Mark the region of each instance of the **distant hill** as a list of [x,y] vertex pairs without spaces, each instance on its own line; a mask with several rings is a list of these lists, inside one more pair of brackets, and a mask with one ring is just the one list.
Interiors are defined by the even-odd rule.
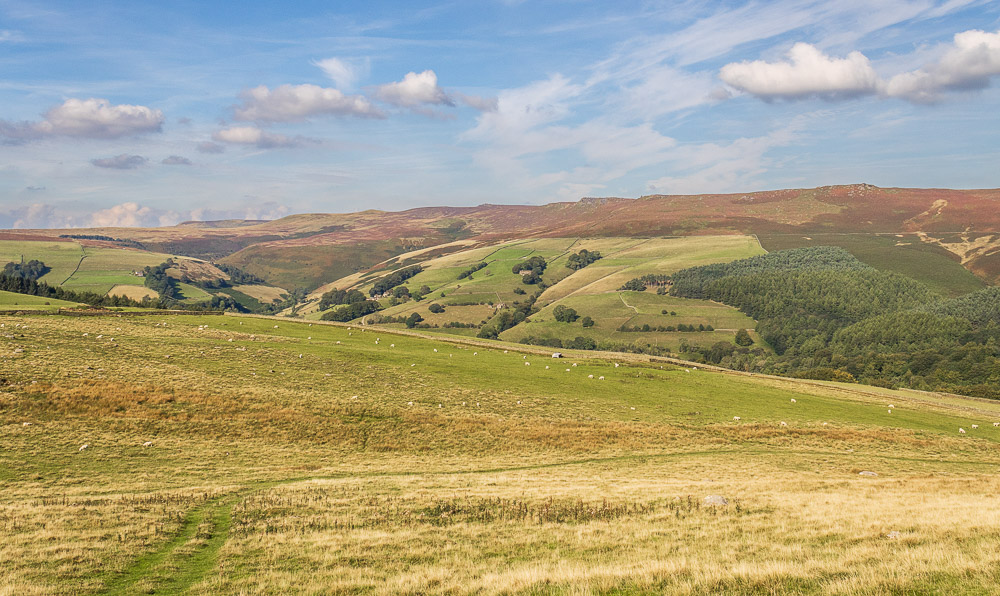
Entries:
[[[136,240],[152,250],[216,260],[236,265],[279,286],[313,288],[407,252],[434,247],[459,240],[488,243],[504,239],[542,237],[648,237],[738,233],[801,238],[815,234],[916,235],[922,243],[942,249],[988,283],[1000,282],[1000,189],[968,190],[885,188],[858,184],[729,194],[681,195],[653,195],[636,198],[594,198],[536,206],[486,204],[474,207],[427,207],[398,212],[371,210],[346,214],[298,214],[267,222],[249,221],[192,222],[165,228],[100,228],[74,231]],[[42,236],[59,236],[60,229],[10,232]]]

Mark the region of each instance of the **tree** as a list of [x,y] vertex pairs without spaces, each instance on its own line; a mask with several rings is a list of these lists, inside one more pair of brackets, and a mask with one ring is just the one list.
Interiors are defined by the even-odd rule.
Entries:
[[585,316],[581,319],[581,323],[584,328],[586,328],[593,327],[595,324],[594,320],[589,316]]
[[406,327],[411,329],[415,327],[418,323],[424,320],[422,316],[414,311],[410,316],[406,318],[405,323]]
[[438,303],[434,303],[429,305],[428,309],[430,313],[439,314],[445,312],[445,307]]
[[735,343],[740,346],[746,347],[752,345],[754,341],[746,329],[739,329],[736,334],[735,339]]
[[581,269],[601,258],[600,252],[595,251],[591,252],[586,249],[583,249],[578,253],[570,255],[567,259],[566,267],[575,270]]
[[562,305],[557,305],[553,311],[553,314],[556,321],[567,323],[571,323],[577,320],[578,316],[577,312],[573,309]]

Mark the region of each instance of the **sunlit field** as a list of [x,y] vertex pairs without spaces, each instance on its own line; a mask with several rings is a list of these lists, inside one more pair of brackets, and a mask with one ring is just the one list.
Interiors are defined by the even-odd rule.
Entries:
[[810,593],[994,592],[1000,578],[998,405],[991,402],[700,370],[636,356],[569,352],[560,360],[541,350],[457,337],[450,341],[351,327],[233,316],[0,317],[0,334],[0,585],[3,594],[98,593],[513,593]]

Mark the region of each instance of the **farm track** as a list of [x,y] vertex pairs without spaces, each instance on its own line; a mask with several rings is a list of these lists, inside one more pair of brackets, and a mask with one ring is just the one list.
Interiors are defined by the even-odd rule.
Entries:
[[81,249],[83,253],[74,270],[60,285],[66,284],[73,276],[77,274],[85,258],[87,257],[85,247],[84,249],[81,245]]

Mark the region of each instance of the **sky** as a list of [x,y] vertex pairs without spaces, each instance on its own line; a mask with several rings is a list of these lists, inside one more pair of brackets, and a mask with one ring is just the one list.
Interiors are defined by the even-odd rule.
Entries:
[[294,213],[398,210],[434,205],[537,204],[590,197],[734,192],[858,183],[905,187],[1000,188],[1000,3],[993,0],[777,0],[769,2],[518,0],[415,1],[167,2],[0,0],[0,228],[172,225],[186,220],[271,219]]

